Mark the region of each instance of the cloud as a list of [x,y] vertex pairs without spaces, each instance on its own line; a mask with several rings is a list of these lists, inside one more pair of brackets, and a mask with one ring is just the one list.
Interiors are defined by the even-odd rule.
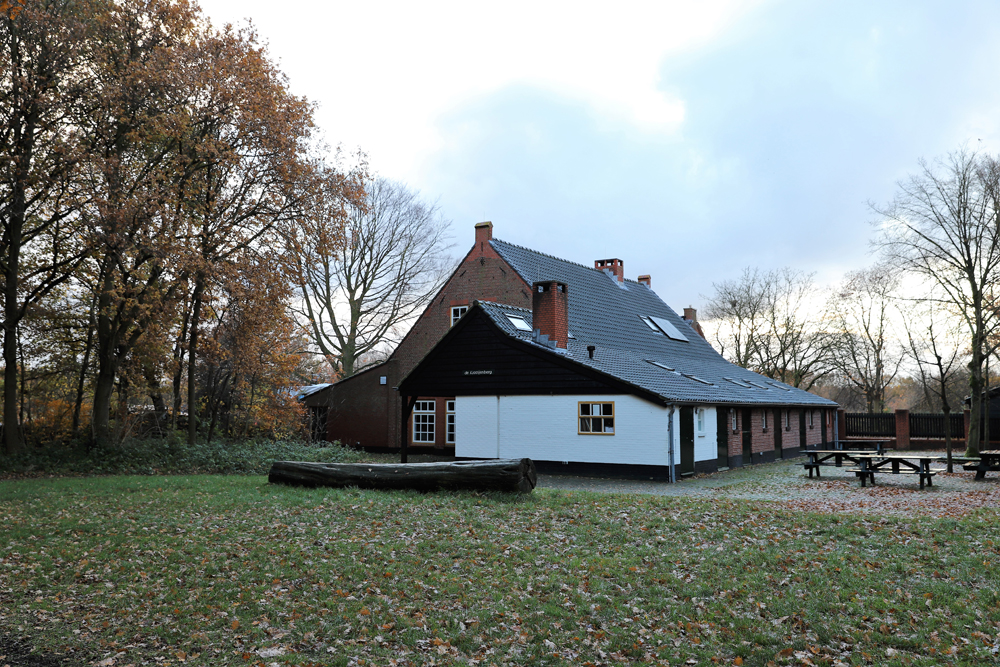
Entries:
[[745,265],[820,270],[820,280],[837,280],[843,271],[868,264],[869,212],[865,201],[890,199],[896,181],[915,168],[918,157],[937,155],[982,137],[985,148],[1000,145],[996,124],[998,105],[998,8],[989,3],[956,7],[906,3],[840,3],[832,5],[787,2],[764,6],[708,40],[669,54],[659,62],[658,91],[684,107],[683,122],[652,127],[627,114],[614,113],[592,95],[534,83],[513,83],[464,101],[437,119],[438,146],[412,172],[425,192],[440,193],[444,212],[456,221],[460,247],[471,237],[471,224],[485,216],[493,220],[499,237],[584,263],[602,256],[625,259],[628,276],[652,272],[656,289],[676,308],[710,292],[712,282],[736,275]]

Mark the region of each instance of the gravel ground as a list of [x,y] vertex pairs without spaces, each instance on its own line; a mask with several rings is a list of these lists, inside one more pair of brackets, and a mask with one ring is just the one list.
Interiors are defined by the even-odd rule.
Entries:
[[856,511],[895,515],[961,515],[982,507],[1000,508],[1000,478],[997,473],[987,473],[986,480],[975,482],[973,472],[966,472],[957,464],[953,474],[944,473],[944,464],[931,466],[939,471],[931,487],[920,490],[918,481],[910,475],[876,474],[876,486],[862,487],[854,474],[832,466],[822,468],[822,478],[809,478],[802,465],[806,458],[799,458],[695,476],[676,484],[652,481],[552,475],[539,475],[538,488],[633,494],[645,494],[706,499],[718,498],[769,501],[796,509],[827,512]]

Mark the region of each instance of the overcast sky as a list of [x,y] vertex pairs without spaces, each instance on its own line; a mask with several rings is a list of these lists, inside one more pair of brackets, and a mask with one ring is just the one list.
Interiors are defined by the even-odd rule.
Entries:
[[365,150],[375,171],[416,188],[450,220],[457,258],[472,244],[474,223],[491,219],[497,238],[585,264],[599,258],[622,258],[628,278],[651,273],[653,288],[675,309],[702,305],[714,282],[736,277],[745,266],[800,268],[828,283],[870,263],[871,214],[867,202],[884,203],[893,197],[896,182],[917,169],[920,157],[931,159],[963,146],[997,152],[1000,137],[1000,2],[979,2],[804,2],[515,2],[274,2],[261,0],[202,0],[202,9],[216,25],[250,18],[289,78],[292,90],[319,104],[317,121],[328,143]]

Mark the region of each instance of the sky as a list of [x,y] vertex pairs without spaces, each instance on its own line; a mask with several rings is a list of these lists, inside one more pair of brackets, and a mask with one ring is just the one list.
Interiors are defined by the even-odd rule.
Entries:
[[932,161],[960,148],[1000,152],[1000,2],[851,1],[547,2],[266,2],[262,0],[201,0],[202,9],[215,25],[251,21],[288,78],[292,92],[317,103],[316,122],[328,145],[366,152],[372,170],[416,189],[450,221],[456,261],[472,246],[475,222],[491,220],[497,238],[583,264],[606,258],[622,258],[628,279],[650,273],[654,290],[673,308],[702,307],[718,282],[737,278],[746,266],[813,271],[820,285],[836,284],[846,272],[873,264],[874,215],[870,205],[891,202],[899,181],[918,170],[921,158]]

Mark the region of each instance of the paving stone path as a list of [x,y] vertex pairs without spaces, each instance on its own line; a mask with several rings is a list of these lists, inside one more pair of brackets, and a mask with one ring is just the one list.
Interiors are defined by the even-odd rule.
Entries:
[[771,501],[796,509],[827,512],[861,511],[885,515],[944,515],[965,514],[980,508],[1000,508],[1000,478],[997,473],[988,473],[985,481],[974,481],[974,474],[956,465],[952,474],[944,473],[944,464],[932,466],[938,473],[932,486],[920,491],[918,482],[908,475],[876,474],[877,486],[861,488],[856,476],[845,468],[823,467],[821,478],[809,478],[802,466],[805,459],[800,457],[779,462],[757,465],[688,478],[676,484],[647,480],[640,480],[548,475],[539,475],[538,488],[668,496],[707,499],[735,499]]

